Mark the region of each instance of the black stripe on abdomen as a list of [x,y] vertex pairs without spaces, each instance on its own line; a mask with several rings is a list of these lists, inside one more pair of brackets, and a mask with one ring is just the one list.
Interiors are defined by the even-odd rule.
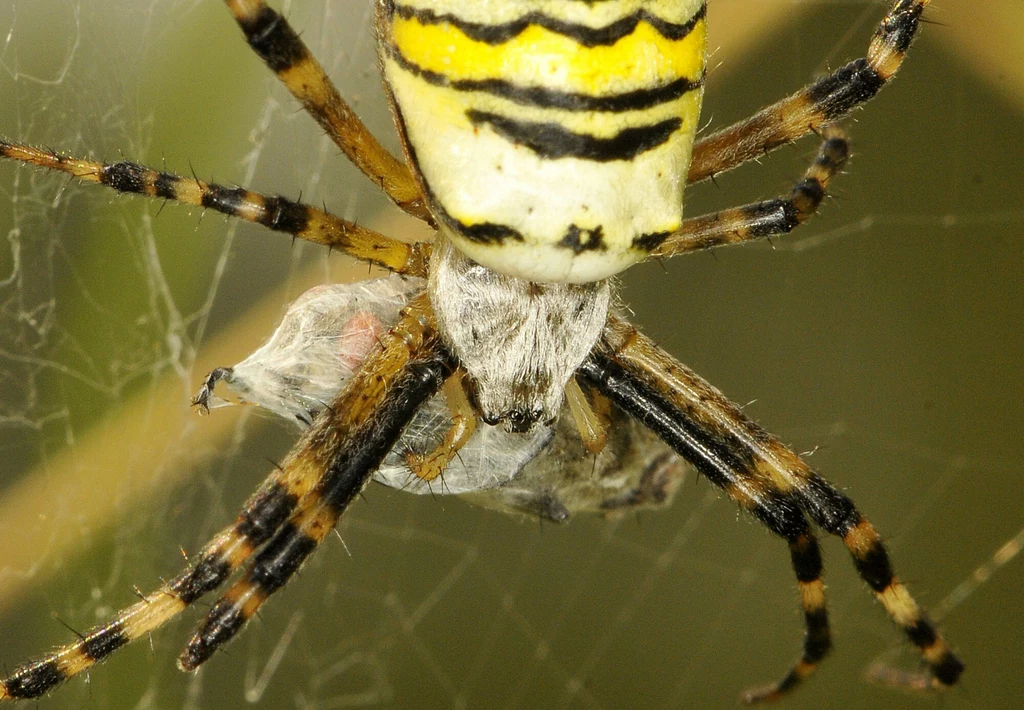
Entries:
[[428,9],[421,9],[399,6],[392,11],[404,19],[414,19],[423,24],[450,24],[472,39],[491,45],[500,45],[513,39],[532,26],[539,26],[552,32],[569,38],[584,47],[609,46],[634,33],[640,22],[646,22],[665,38],[674,41],[681,40],[691,33],[697,24],[706,17],[706,3],[686,23],[672,23],[644,10],[640,10],[602,27],[591,27],[558,19],[538,12],[532,12],[509,22],[498,24],[487,24],[470,22],[451,14],[440,14]]
[[547,159],[574,158],[603,162],[618,160],[631,160],[641,154],[664,144],[682,125],[682,118],[675,117],[647,126],[628,128],[609,138],[600,138],[571,131],[558,123],[521,121],[497,114],[471,109],[465,113],[473,125],[487,125],[511,143],[529,148],[539,156]]

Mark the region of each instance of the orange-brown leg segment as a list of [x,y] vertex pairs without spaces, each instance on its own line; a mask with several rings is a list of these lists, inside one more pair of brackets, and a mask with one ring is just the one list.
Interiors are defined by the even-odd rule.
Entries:
[[565,390],[566,400],[584,446],[592,454],[599,454],[604,448],[607,442],[608,434],[608,423],[590,404],[575,377],[569,380]]
[[355,258],[381,266],[394,272],[414,276],[425,276],[430,246],[425,243],[407,244],[339,218],[328,212],[295,202],[279,196],[266,196],[241,188],[224,186],[151,169],[129,161],[106,163],[76,158],[47,150],[10,142],[0,139],[0,157],[65,173],[84,181],[101,184],[120,192],[174,201],[209,209],[341,251]]
[[224,0],[241,28],[250,46],[354,164],[389,195],[394,202],[408,213],[426,221],[431,221],[418,186],[407,166],[388,152],[370,132],[347,103],[295,31],[282,16],[260,0]]
[[683,253],[750,241],[789,233],[814,215],[825,196],[831,178],[840,171],[848,158],[849,148],[843,132],[837,127],[828,127],[825,131],[817,157],[808,169],[803,180],[795,185],[788,196],[780,197],[685,220],[679,230],[669,235],[651,251],[653,256],[667,257]]
[[667,354],[629,324],[612,317],[601,342],[578,372],[595,388],[653,430],[711,481],[773,531],[787,539],[800,587],[807,628],[803,657],[779,683],[743,696],[748,703],[777,699],[807,676],[829,646],[820,575],[821,565],[817,545],[807,529],[805,514],[820,528],[843,539],[858,571],[892,619],[919,650],[931,674],[918,685],[934,689],[954,685],[965,667],[895,575],[882,539],[849,498],[813,471],[793,452],[751,420],[708,383]]
[[406,464],[415,476],[427,482],[437,479],[457,455],[459,451],[471,438],[477,427],[477,415],[466,394],[463,381],[464,370],[457,370],[444,384],[443,391],[452,422],[442,441],[432,450],[424,454],[412,452],[407,453],[405,458]]
[[328,409],[328,415],[318,417],[293,455],[307,462],[321,474],[312,489],[298,504],[266,545],[256,554],[244,575],[216,602],[178,659],[183,670],[194,670],[240,631],[272,593],[281,588],[332,530],[350,503],[361,491],[420,406],[440,388],[455,366],[434,330],[432,313],[424,295],[407,307],[398,325],[382,338],[381,349],[368,358]]
[[757,158],[781,145],[788,143],[841,119],[875,95],[897,72],[916,34],[922,13],[931,0],[897,0],[876,30],[865,57],[854,61],[813,83],[796,93],[760,111],[752,117],[695,141],[688,178],[689,183],[699,182]]

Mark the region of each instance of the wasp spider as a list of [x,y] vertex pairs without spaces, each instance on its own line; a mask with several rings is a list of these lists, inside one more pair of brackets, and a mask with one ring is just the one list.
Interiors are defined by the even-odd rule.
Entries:
[[[125,161],[104,164],[2,140],[0,155],[128,192],[202,206],[336,249],[404,276],[425,279],[393,323],[361,357],[362,364],[329,405],[317,414],[293,451],[248,500],[235,522],[216,535],[184,571],[79,640],[15,669],[0,684],[0,698],[10,700],[41,695],[163,624],[238,573],[237,579],[208,612],[178,660],[181,669],[194,670],[237,634],[267,599],[294,575],[388,456],[424,403],[440,391],[450,411],[449,426],[433,449],[404,452],[404,465],[423,481],[437,479],[478,428],[499,427],[516,436],[554,425],[564,404],[586,447],[597,452],[605,445],[608,402],[644,425],[788,545],[806,625],[802,656],[779,681],[744,695],[748,703],[778,699],[809,676],[831,647],[820,551],[811,524],[843,540],[861,577],[922,656],[929,673],[907,683],[935,688],[956,684],[964,666],[895,574],[880,536],[852,501],[708,384],[611,311],[611,277],[635,262],[788,233],[813,215],[847,156],[847,142],[833,124],[875,94],[898,70],[929,0],[895,0],[871,40],[867,54],[736,125],[694,141],[706,70],[706,0],[378,0],[379,54],[404,150],[404,160],[388,154],[353,113],[291,26],[261,0],[224,0],[251,47],[354,163],[402,209],[437,228],[434,243],[405,244],[310,206],[162,172]],[[813,131],[822,138],[816,159],[789,195],[704,216],[682,218],[682,186],[714,176]],[[537,509],[536,488],[521,506]]]

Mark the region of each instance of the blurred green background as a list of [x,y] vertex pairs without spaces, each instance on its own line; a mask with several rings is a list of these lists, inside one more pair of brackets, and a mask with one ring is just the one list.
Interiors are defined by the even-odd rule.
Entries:
[[[624,276],[623,297],[647,332],[739,402],[847,492],[887,536],[899,570],[923,604],[935,607],[1024,526],[1024,464],[1021,460],[1024,276],[1024,10],[1018,0],[938,0],[899,80],[848,125],[856,154],[822,215],[789,239],[636,267]],[[188,708],[474,707],[732,707],[742,688],[772,680],[796,657],[801,630],[786,548],[698,480],[684,486],[671,509],[610,522],[582,516],[563,528],[525,523],[461,504],[371,487],[340,527],[346,546],[331,541],[237,642],[194,677],[178,673],[173,662],[198,615],[194,613],[40,702],[42,707]],[[221,526],[296,436],[288,427],[238,407],[198,419],[187,401],[209,368],[236,361],[271,331],[287,303],[310,283],[368,273],[340,256],[182,207],[153,205],[4,163],[0,168],[0,572],[0,660],[6,668],[71,635],[58,621],[83,630],[171,574]],[[302,199],[409,236],[417,234],[320,134],[248,50],[220,2],[9,0],[0,12],[0,135],[98,158],[127,158]],[[961,688],[940,698],[916,698],[863,683],[863,670],[880,655],[910,669],[917,663],[854,573],[840,544],[825,542],[837,651],[787,707],[1017,707],[1024,696],[1024,563],[1015,558],[952,610],[941,625],[969,665]],[[886,3],[771,0],[714,0],[706,121],[720,127],[862,53]],[[397,149],[374,61],[371,0],[293,0],[286,13],[375,132]],[[690,214],[784,193],[816,150],[813,140],[690,191]]]

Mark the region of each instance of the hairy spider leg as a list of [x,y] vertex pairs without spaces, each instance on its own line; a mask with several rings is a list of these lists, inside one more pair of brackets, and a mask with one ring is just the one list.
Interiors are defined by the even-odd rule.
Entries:
[[245,504],[233,524],[220,532],[207,544],[185,570],[153,592],[143,596],[140,601],[118,613],[112,620],[85,633],[78,642],[60,647],[48,655],[18,667],[0,683],[0,700],[38,697],[62,682],[90,668],[130,642],[166,624],[205,594],[220,586],[283,524],[300,499],[312,488],[318,473],[301,454],[301,443],[298,453],[272,472]]
[[382,338],[382,349],[372,355],[331,407],[321,412],[290,455],[262,484],[233,523],[210,541],[187,569],[115,616],[111,621],[88,631],[74,643],[57,648],[49,654],[20,666],[0,682],[0,701],[39,697],[72,677],[90,669],[122,647],[166,624],[205,594],[220,586],[265,544],[245,580],[262,573],[261,582],[273,578],[265,563],[271,559],[271,572],[280,572],[282,563],[291,563],[293,572],[304,556],[280,558],[282,540],[290,540],[301,548],[308,540],[293,525],[313,508],[349,501],[358,493],[395,440],[412,412],[437,390],[452,367],[421,306],[412,309],[394,330]]
[[794,186],[788,195],[687,219],[683,223],[679,230],[669,235],[652,252],[653,256],[672,256],[683,253],[750,241],[789,233],[813,216],[824,199],[831,178],[840,171],[848,158],[849,145],[841,129],[834,126],[825,129],[819,152],[802,180]]
[[383,189],[397,205],[411,215],[432,223],[417,183],[406,165],[387,151],[377,140],[344,100],[319,63],[285,19],[261,0],[224,0],[242,30],[249,45],[323,129],[354,165]]
[[478,423],[478,416],[466,394],[464,382],[465,371],[460,368],[446,380],[442,390],[452,421],[441,442],[432,450],[425,453],[408,452],[405,457],[406,464],[415,476],[425,481],[432,481],[439,477],[454,459],[476,431]]
[[430,248],[426,243],[407,244],[340,218],[328,212],[277,196],[267,196],[239,187],[228,187],[149,168],[130,161],[108,163],[72,157],[52,151],[0,139],[0,157],[69,174],[84,181],[101,184],[120,192],[174,201],[206,208],[341,251],[348,255],[404,275],[425,277]]
[[403,318],[382,340],[381,349],[367,359],[329,409],[331,416],[318,418],[305,437],[299,455],[309,459],[321,474],[310,492],[298,504],[264,548],[256,554],[243,576],[216,602],[179,657],[179,668],[191,671],[210,658],[213,653],[233,638],[272,594],[283,586],[332,530],[350,503],[362,490],[420,406],[439,389],[456,366],[436,333],[427,297],[422,294],[403,310]]
[[873,97],[897,72],[916,34],[921,14],[931,0],[897,0],[876,30],[869,45],[866,57],[855,60],[809,85],[794,94],[763,109],[749,118],[697,140],[694,145],[687,182],[695,183],[732,169],[812,132],[819,132],[826,125],[841,119]]
[[[566,401],[585,449],[592,454],[597,455],[604,449],[608,438],[608,420],[607,411],[603,415],[597,411],[591,405],[575,376],[570,379],[565,388]],[[605,406],[609,404],[602,396],[600,405]]]
[[[1012,561],[1024,550],[1024,528],[1022,528],[968,575],[937,604],[932,609],[932,617],[934,621],[941,621],[992,579],[995,574]],[[881,658],[891,653],[893,648],[881,653],[878,659],[870,663],[865,673],[866,680],[881,685],[898,688],[925,689],[928,678],[893,667]]]
[[807,626],[802,657],[778,683],[748,692],[742,697],[747,704],[775,700],[794,688],[811,673],[830,648],[820,550],[808,526],[804,512],[823,530],[841,538],[852,556],[855,567],[890,616],[920,652],[931,673],[918,687],[939,688],[954,685],[965,667],[894,572],[880,535],[847,497],[806,465],[796,454],[746,416],[711,385],[667,354],[626,322],[612,316],[601,342],[579,371],[595,388],[657,433],[702,474],[765,525],[788,542]]
[[798,585],[805,626],[805,633],[802,656],[781,681],[771,687],[747,693],[743,699],[747,703],[773,700],[792,690],[815,671],[818,664],[831,649],[832,643],[826,600],[820,547],[805,515],[791,498],[776,490],[761,490],[765,485],[744,479],[744,450],[733,442],[706,441],[707,433],[695,429],[684,413],[671,410],[671,404],[661,401],[651,405],[651,393],[643,392],[639,382],[614,359],[615,355],[600,347],[579,371],[602,393],[657,433],[712,483],[723,490],[770,530],[787,541]]

